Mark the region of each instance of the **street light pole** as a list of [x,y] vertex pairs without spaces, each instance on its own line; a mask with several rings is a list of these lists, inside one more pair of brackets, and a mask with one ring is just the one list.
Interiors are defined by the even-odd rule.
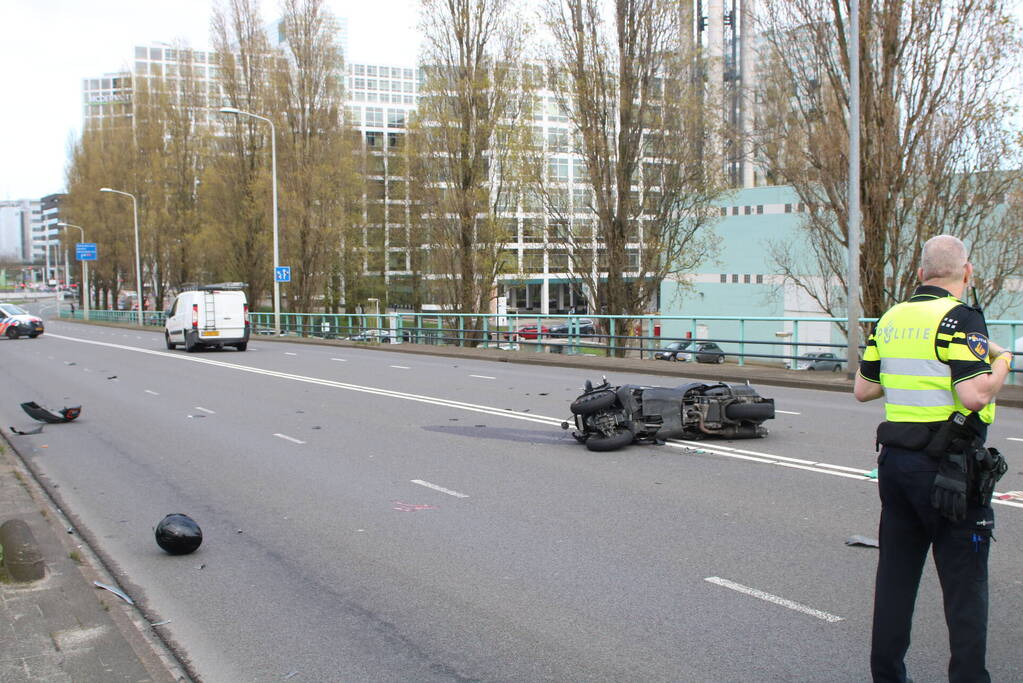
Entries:
[[106,187],[102,187],[100,191],[118,194],[130,197],[133,203],[134,230],[135,252],[135,261],[137,292],[137,309],[138,313],[137,322],[141,328],[143,324],[142,302],[143,296],[141,278],[139,240],[138,212],[137,209],[137,199],[134,194]]
[[223,114],[246,116],[264,121],[270,125],[271,133],[272,181],[273,267],[274,271],[273,284],[274,312],[274,332],[278,337],[281,333],[280,318],[280,284],[277,279],[277,270],[279,266],[279,246],[278,213],[275,129],[272,119],[232,107],[223,107],[218,111]]
[[859,367],[860,273],[861,210],[860,198],[860,31],[859,0],[850,0],[850,11],[848,45],[850,69],[849,82],[849,151],[848,219],[847,330],[847,375],[851,378],[855,377]]
[[[89,320],[90,306],[90,296],[88,273],[88,260],[81,261],[82,267],[82,304],[83,320]],[[57,225],[65,229],[70,228],[77,228],[81,233],[81,240],[84,244],[85,240],[84,229],[80,226],[62,222]]]

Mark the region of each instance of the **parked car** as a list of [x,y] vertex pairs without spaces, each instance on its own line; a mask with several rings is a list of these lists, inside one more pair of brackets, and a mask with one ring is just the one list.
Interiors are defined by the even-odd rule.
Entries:
[[595,326],[592,320],[587,318],[581,318],[570,324],[566,322],[551,326],[549,331],[552,336],[559,337],[563,337],[572,334],[577,334],[581,336],[596,336],[596,331]]
[[44,325],[42,319],[29,313],[15,304],[0,304],[0,333],[11,339],[16,339],[22,335],[34,338],[44,333]]
[[193,290],[183,291],[176,297],[171,309],[167,312],[165,324],[165,342],[168,349],[172,350],[179,344],[183,344],[186,351],[193,352],[205,346],[223,347],[233,346],[240,351],[245,351],[250,335],[249,311],[245,293],[240,289],[230,289],[220,285],[209,285]]
[[828,352],[813,352],[804,354],[804,359],[797,363],[797,369],[812,371],[828,371],[837,372],[842,369],[842,361],[836,357],[834,353]]
[[[514,333],[518,335],[519,339],[537,339],[538,335],[538,330],[537,325],[528,325],[520,328]],[[551,330],[548,326],[544,325],[539,327],[539,334],[545,337],[550,336]]]
[[696,342],[694,349],[692,341],[678,341],[669,343],[654,354],[656,359],[687,362],[692,362],[694,354],[696,362],[703,363],[723,363],[725,359],[725,353],[719,345],[713,342]]

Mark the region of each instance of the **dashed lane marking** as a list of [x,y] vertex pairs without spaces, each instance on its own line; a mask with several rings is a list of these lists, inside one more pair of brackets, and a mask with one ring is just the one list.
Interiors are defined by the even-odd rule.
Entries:
[[1023,438],[1007,437],[1007,440],[1021,442],[1023,442]]
[[195,406],[195,409],[209,414],[215,414],[215,411],[212,410],[201,406]]
[[146,389],[145,392],[146,393],[156,396],[160,395],[159,394],[159,393],[149,389]]
[[799,412],[780,410],[776,409],[775,412],[778,413],[786,414],[791,415],[801,415],[801,413]]
[[275,433],[272,435],[276,437],[290,442],[301,445],[306,443],[306,442],[290,436],[280,433]]
[[496,379],[496,377],[483,375],[471,374],[470,377],[491,380]]
[[469,495],[445,488],[435,484],[422,480],[417,479],[415,480],[411,480],[412,483],[429,488],[448,495],[458,498],[468,498]]
[[347,359],[339,358],[331,358],[330,360],[334,361],[343,362],[347,362]]
[[[206,358],[113,343],[54,334],[49,334],[51,338],[155,356],[180,361],[204,364],[221,368],[362,393],[417,402],[541,424],[555,427],[562,425],[563,419],[559,418],[428,396],[265,369]],[[739,460],[779,466],[835,476],[876,484],[877,480],[868,477],[870,471],[744,449],[739,449],[716,443],[712,444],[704,441],[684,441],[670,440],[666,443],[671,447],[710,454]],[[998,505],[1023,509],[1023,501],[995,500]]]
[[816,618],[832,624],[843,620],[843,618],[824,611],[818,610],[784,598],[718,577],[706,577],[705,581],[787,608]]
[[408,366],[396,365],[390,365],[389,367],[397,369],[412,369]]
[[295,356],[299,355],[298,354],[293,352],[284,352],[284,355]]

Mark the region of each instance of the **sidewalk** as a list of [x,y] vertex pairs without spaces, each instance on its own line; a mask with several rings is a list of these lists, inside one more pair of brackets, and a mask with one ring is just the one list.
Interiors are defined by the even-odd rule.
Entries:
[[145,638],[139,628],[149,629],[140,612],[110,592],[94,587],[93,580],[114,584],[76,534],[67,532],[60,514],[4,438],[0,436],[0,524],[13,519],[23,520],[29,527],[47,568],[44,578],[31,582],[17,583],[0,567],[0,681],[6,683],[46,681],[86,683],[116,681],[167,683],[188,680],[162,645],[151,634]]

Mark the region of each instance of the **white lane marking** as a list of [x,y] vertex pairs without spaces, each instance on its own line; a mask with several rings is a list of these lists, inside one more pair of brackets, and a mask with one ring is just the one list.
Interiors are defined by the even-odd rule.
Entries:
[[159,394],[160,393],[147,389],[144,392],[155,396],[158,396]]
[[274,433],[273,436],[289,441],[296,444],[305,444],[306,442],[284,434],[280,433]]
[[775,409],[775,413],[779,413],[791,415],[801,415],[801,413],[800,412],[788,411],[783,410]]
[[432,489],[458,498],[468,498],[469,495],[448,489],[432,483],[417,479],[415,480],[411,480],[412,483]]
[[331,358],[330,360],[334,361],[343,362],[347,362],[347,359],[339,358]]
[[195,409],[209,414],[215,414],[215,411],[206,408],[201,406],[195,406]]
[[[205,358],[93,340],[88,340],[50,333],[51,338],[157,356],[182,361],[218,366],[223,368],[323,386],[429,404],[525,421],[552,426],[560,426],[563,420],[559,418],[515,411],[445,399],[341,382],[264,369]],[[676,448],[701,451],[728,458],[809,471],[876,484],[876,479],[868,478],[869,471],[845,468],[852,471],[839,471],[824,463],[794,458],[698,441],[668,440],[667,445]],[[1023,509],[1023,502],[994,499],[995,504]],[[993,496],[1002,495],[996,491]]]
[[1014,441],[1023,442],[1023,438],[1007,437],[1007,440]]
[[408,366],[396,365],[390,365],[389,367],[397,369],[412,369]]
[[790,609],[799,612],[809,615],[821,620],[831,623],[842,621],[844,618],[823,611],[811,608],[802,604],[727,580],[717,577],[706,577],[705,581]]
[[496,377],[483,375],[471,374],[470,377],[477,378],[492,380],[497,378]]
[[284,352],[284,355],[295,356],[299,355],[298,354],[293,352]]

